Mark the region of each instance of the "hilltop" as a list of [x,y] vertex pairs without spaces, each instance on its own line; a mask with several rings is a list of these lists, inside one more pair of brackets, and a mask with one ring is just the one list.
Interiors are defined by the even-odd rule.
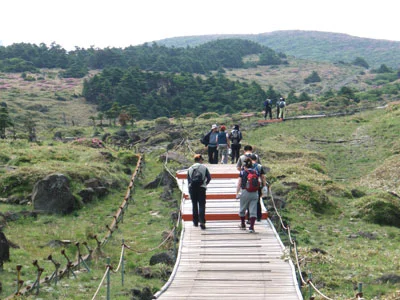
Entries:
[[170,47],[185,47],[189,46],[193,47],[204,43],[218,39],[237,38],[253,41],[277,51],[298,58],[316,61],[326,61],[334,63],[342,62],[349,63],[358,57],[362,57],[368,62],[371,67],[376,68],[383,64],[396,69],[400,67],[400,42],[356,37],[347,34],[313,31],[288,30],[286,31],[276,31],[268,33],[254,34],[211,35],[178,37],[159,40],[155,42]]

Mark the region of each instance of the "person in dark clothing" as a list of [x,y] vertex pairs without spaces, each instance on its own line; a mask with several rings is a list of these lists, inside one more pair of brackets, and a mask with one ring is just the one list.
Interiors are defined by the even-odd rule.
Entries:
[[213,124],[211,130],[211,132],[209,136],[208,151],[208,160],[210,164],[218,164],[218,153],[217,142],[218,130],[218,126],[215,124]]
[[280,109],[279,104],[280,100],[277,100],[276,103],[276,118],[279,119]]
[[269,118],[272,119],[272,100],[270,99],[266,99],[264,102],[264,108],[265,112],[264,116],[264,120],[266,120],[266,119],[269,114]]
[[187,177],[189,188],[189,192],[192,203],[192,208],[193,224],[196,228],[200,223],[200,228],[205,231],[206,228],[205,224],[206,222],[205,214],[206,200],[206,192],[207,186],[211,180],[211,176],[209,171],[207,167],[203,164],[203,158],[201,154],[196,154],[194,157],[194,164],[189,168],[187,173]]
[[226,126],[222,125],[218,134],[217,139],[217,146],[218,150],[219,162],[223,164],[227,164],[228,160],[228,150],[230,147],[230,142],[228,133],[226,133]]
[[239,129],[239,125],[234,125],[233,130],[230,132],[229,137],[229,138],[231,142],[231,162],[232,164],[236,163],[239,158],[240,154],[240,150],[241,146],[240,142],[242,139],[242,134],[240,130]]

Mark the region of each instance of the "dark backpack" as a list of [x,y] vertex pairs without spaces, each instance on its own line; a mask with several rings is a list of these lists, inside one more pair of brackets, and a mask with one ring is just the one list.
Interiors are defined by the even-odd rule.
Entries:
[[259,179],[259,175],[257,170],[255,169],[249,169],[245,172],[247,173],[247,178],[246,185],[245,189],[249,192],[255,192],[259,190],[260,186]]
[[203,145],[208,146],[209,142],[209,138],[210,138],[211,131],[209,132],[204,136],[200,139],[200,141]]
[[285,106],[285,102],[284,101],[280,101],[279,104],[279,108],[284,108]]
[[231,136],[231,140],[233,144],[238,144],[240,141],[240,134],[239,130],[235,129],[233,131],[232,129]]
[[191,177],[191,182],[190,186],[193,188],[194,187],[199,187],[204,183],[204,179],[202,174],[199,168],[194,168]]

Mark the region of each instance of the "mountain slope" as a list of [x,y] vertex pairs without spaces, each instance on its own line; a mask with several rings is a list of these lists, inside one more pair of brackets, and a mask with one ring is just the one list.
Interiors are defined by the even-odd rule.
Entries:
[[217,35],[178,37],[160,40],[155,42],[163,45],[179,47],[194,46],[216,39],[235,38],[247,39],[259,43],[272,49],[298,58],[309,59],[317,61],[327,61],[334,62],[343,61],[348,63],[353,61],[357,57],[361,57],[365,59],[372,68],[376,68],[383,64],[395,68],[399,68],[400,54],[400,42],[394,41],[372,39],[355,37],[346,34],[312,31],[289,30],[285,31],[277,31],[259,34]]

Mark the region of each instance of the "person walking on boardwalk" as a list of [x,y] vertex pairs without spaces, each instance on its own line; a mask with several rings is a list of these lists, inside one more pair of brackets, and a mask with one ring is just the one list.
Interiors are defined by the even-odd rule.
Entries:
[[286,105],[285,99],[281,97],[279,103],[279,119],[282,119],[283,120],[285,115]]
[[258,172],[260,175],[260,186],[258,191],[257,212],[257,221],[261,221],[262,217],[262,211],[261,204],[260,200],[263,193],[267,187],[266,180],[266,176],[265,176],[267,168],[263,167],[260,162],[259,158],[256,154],[252,153],[250,156],[251,160],[252,160],[253,166]]
[[[244,166],[244,163],[247,158],[251,158],[250,159],[254,158],[254,163],[255,163],[261,166],[261,162],[260,161],[259,156],[253,153],[253,147],[250,145],[245,145],[244,148],[244,154],[239,157],[236,167],[239,172],[243,170]],[[261,205],[259,200],[257,203],[257,221],[260,221],[262,216]],[[248,218],[250,223],[250,213],[248,213]]]
[[266,99],[264,102],[264,108],[265,112],[264,115],[264,119],[265,121],[268,115],[269,115],[269,117],[272,121],[272,100],[270,99]]
[[210,164],[218,164],[218,153],[217,142],[218,130],[218,126],[215,124],[213,124],[211,128],[211,132],[209,136],[208,147],[208,160]]
[[207,167],[203,164],[203,158],[201,154],[196,154],[194,157],[194,164],[188,169],[187,173],[187,177],[189,190],[189,194],[192,202],[192,206],[193,224],[196,228],[200,223],[200,228],[205,231],[206,228],[205,224],[206,222],[205,214],[206,198],[206,192],[207,186],[211,180],[211,176],[209,171]]
[[234,125],[234,126],[229,136],[231,147],[231,163],[233,164],[237,162],[239,158],[241,145],[240,143],[242,139],[242,134],[240,130],[239,129],[239,125]]
[[[236,167],[239,172],[241,171],[244,166],[244,163],[245,159],[250,157],[253,152],[253,147],[250,145],[245,145],[244,148],[244,154],[240,156],[238,160],[237,159]],[[256,162],[260,164],[260,161],[258,155],[255,154],[257,158],[256,161]]]
[[254,166],[250,157],[247,157],[244,161],[244,165],[242,170],[240,171],[239,178],[237,185],[236,199],[240,199],[240,205],[239,214],[241,221],[239,227],[243,230],[247,229],[246,228],[245,220],[246,210],[249,210],[250,222],[249,233],[255,233],[254,227],[257,213],[257,202],[259,198],[258,191],[260,185],[259,182],[259,177],[260,175],[257,170]]
[[228,148],[230,148],[230,144],[229,137],[228,133],[226,133],[226,126],[222,125],[218,134],[217,137],[218,154],[219,158],[218,161],[223,164],[227,164],[228,160]]

